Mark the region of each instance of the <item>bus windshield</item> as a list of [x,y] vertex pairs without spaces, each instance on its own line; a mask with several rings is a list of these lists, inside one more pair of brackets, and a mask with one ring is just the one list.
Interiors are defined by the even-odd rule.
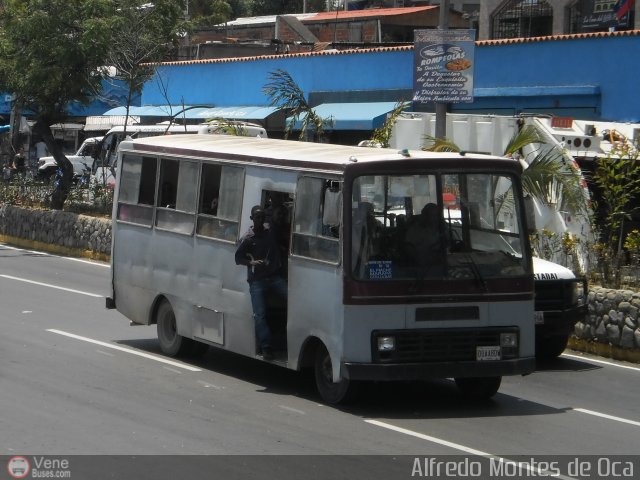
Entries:
[[354,278],[361,281],[379,281],[411,279],[469,279],[481,280],[523,275],[526,271],[525,242],[520,206],[514,199],[514,182],[510,175],[484,172],[480,173],[450,173],[403,175],[372,175],[356,177],[352,186],[351,249],[351,273]]

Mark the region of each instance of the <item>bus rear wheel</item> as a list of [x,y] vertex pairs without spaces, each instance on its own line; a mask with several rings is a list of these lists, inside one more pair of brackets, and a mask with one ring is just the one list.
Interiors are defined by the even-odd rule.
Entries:
[[342,403],[346,403],[353,400],[357,393],[357,384],[343,377],[339,382],[333,382],[333,371],[331,358],[327,350],[324,346],[320,346],[316,352],[314,368],[316,387],[322,399],[327,403],[332,405]]
[[484,400],[493,397],[497,392],[501,384],[502,377],[479,377],[455,378],[455,383],[464,396],[476,400]]
[[208,345],[183,337],[177,333],[177,327],[175,315],[169,302],[165,300],[159,306],[156,313],[157,334],[161,350],[165,354],[172,357],[181,356],[201,356],[208,350]]

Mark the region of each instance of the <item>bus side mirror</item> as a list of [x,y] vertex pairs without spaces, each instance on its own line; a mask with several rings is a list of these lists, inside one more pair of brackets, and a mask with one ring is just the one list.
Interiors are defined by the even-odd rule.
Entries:
[[524,196],[525,210],[525,215],[527,226],[527,231],[530,235],[536,232],[535,209],[535,205],[532,196]]

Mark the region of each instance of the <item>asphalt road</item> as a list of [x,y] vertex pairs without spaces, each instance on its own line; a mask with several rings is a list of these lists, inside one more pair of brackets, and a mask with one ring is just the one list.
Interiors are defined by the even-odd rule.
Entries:
[[[225,473],[218,478],[265,478],[259,472],[278,472],[278,478],[440,478],[424,464],[417,468],[415,458],[458,455],[447,459],[489,458],[516,459],[518,455],[535,456],[562,455],[562,462],[580,455],[601,457],[638,454],[640,441],[640,366],[567,352],[558,360],[544,364],[531,376],[505,378],[499,393],[490,401],[478,404],[463,399],[450,380],[416,384],[369,385],[356,405],[338,408],[320,404],[311,379],[299,373],[212,349],[200,360],[185,362],[161,356],[153,327],[131,327],[122,314],[104,307],[110,273],[107,264],[53,256],[0,245],[0,457],[26,456],[34,466],[37,455],[75,458],[75,475],[70,478],[99,478],[85,455],[97,455],[112,478],[196,478],[209,461],[207,470]],[[150,468],[149,461],[160,472],[154,477],[138,476]],[[602,471],[599,476],[574,475],[570,478],[603,478]],[[0,466],[0,479],[7,478],[4,467]]]

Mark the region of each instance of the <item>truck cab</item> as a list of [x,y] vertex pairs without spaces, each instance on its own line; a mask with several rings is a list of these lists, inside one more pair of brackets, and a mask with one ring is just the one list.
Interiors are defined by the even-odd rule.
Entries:
[[[73,155],[67,155],[68,160],[70,161],[73,167],[74,182],[75,181],[90,171],[93,160],[93,156],[102,138],[103,137],[89,137],[82,143],[77,152]],[[38,177],[45,180],[49,180],[54,178],[59,167],[53,156],[47,156],[45,157],[40,157],[38,161]]]

